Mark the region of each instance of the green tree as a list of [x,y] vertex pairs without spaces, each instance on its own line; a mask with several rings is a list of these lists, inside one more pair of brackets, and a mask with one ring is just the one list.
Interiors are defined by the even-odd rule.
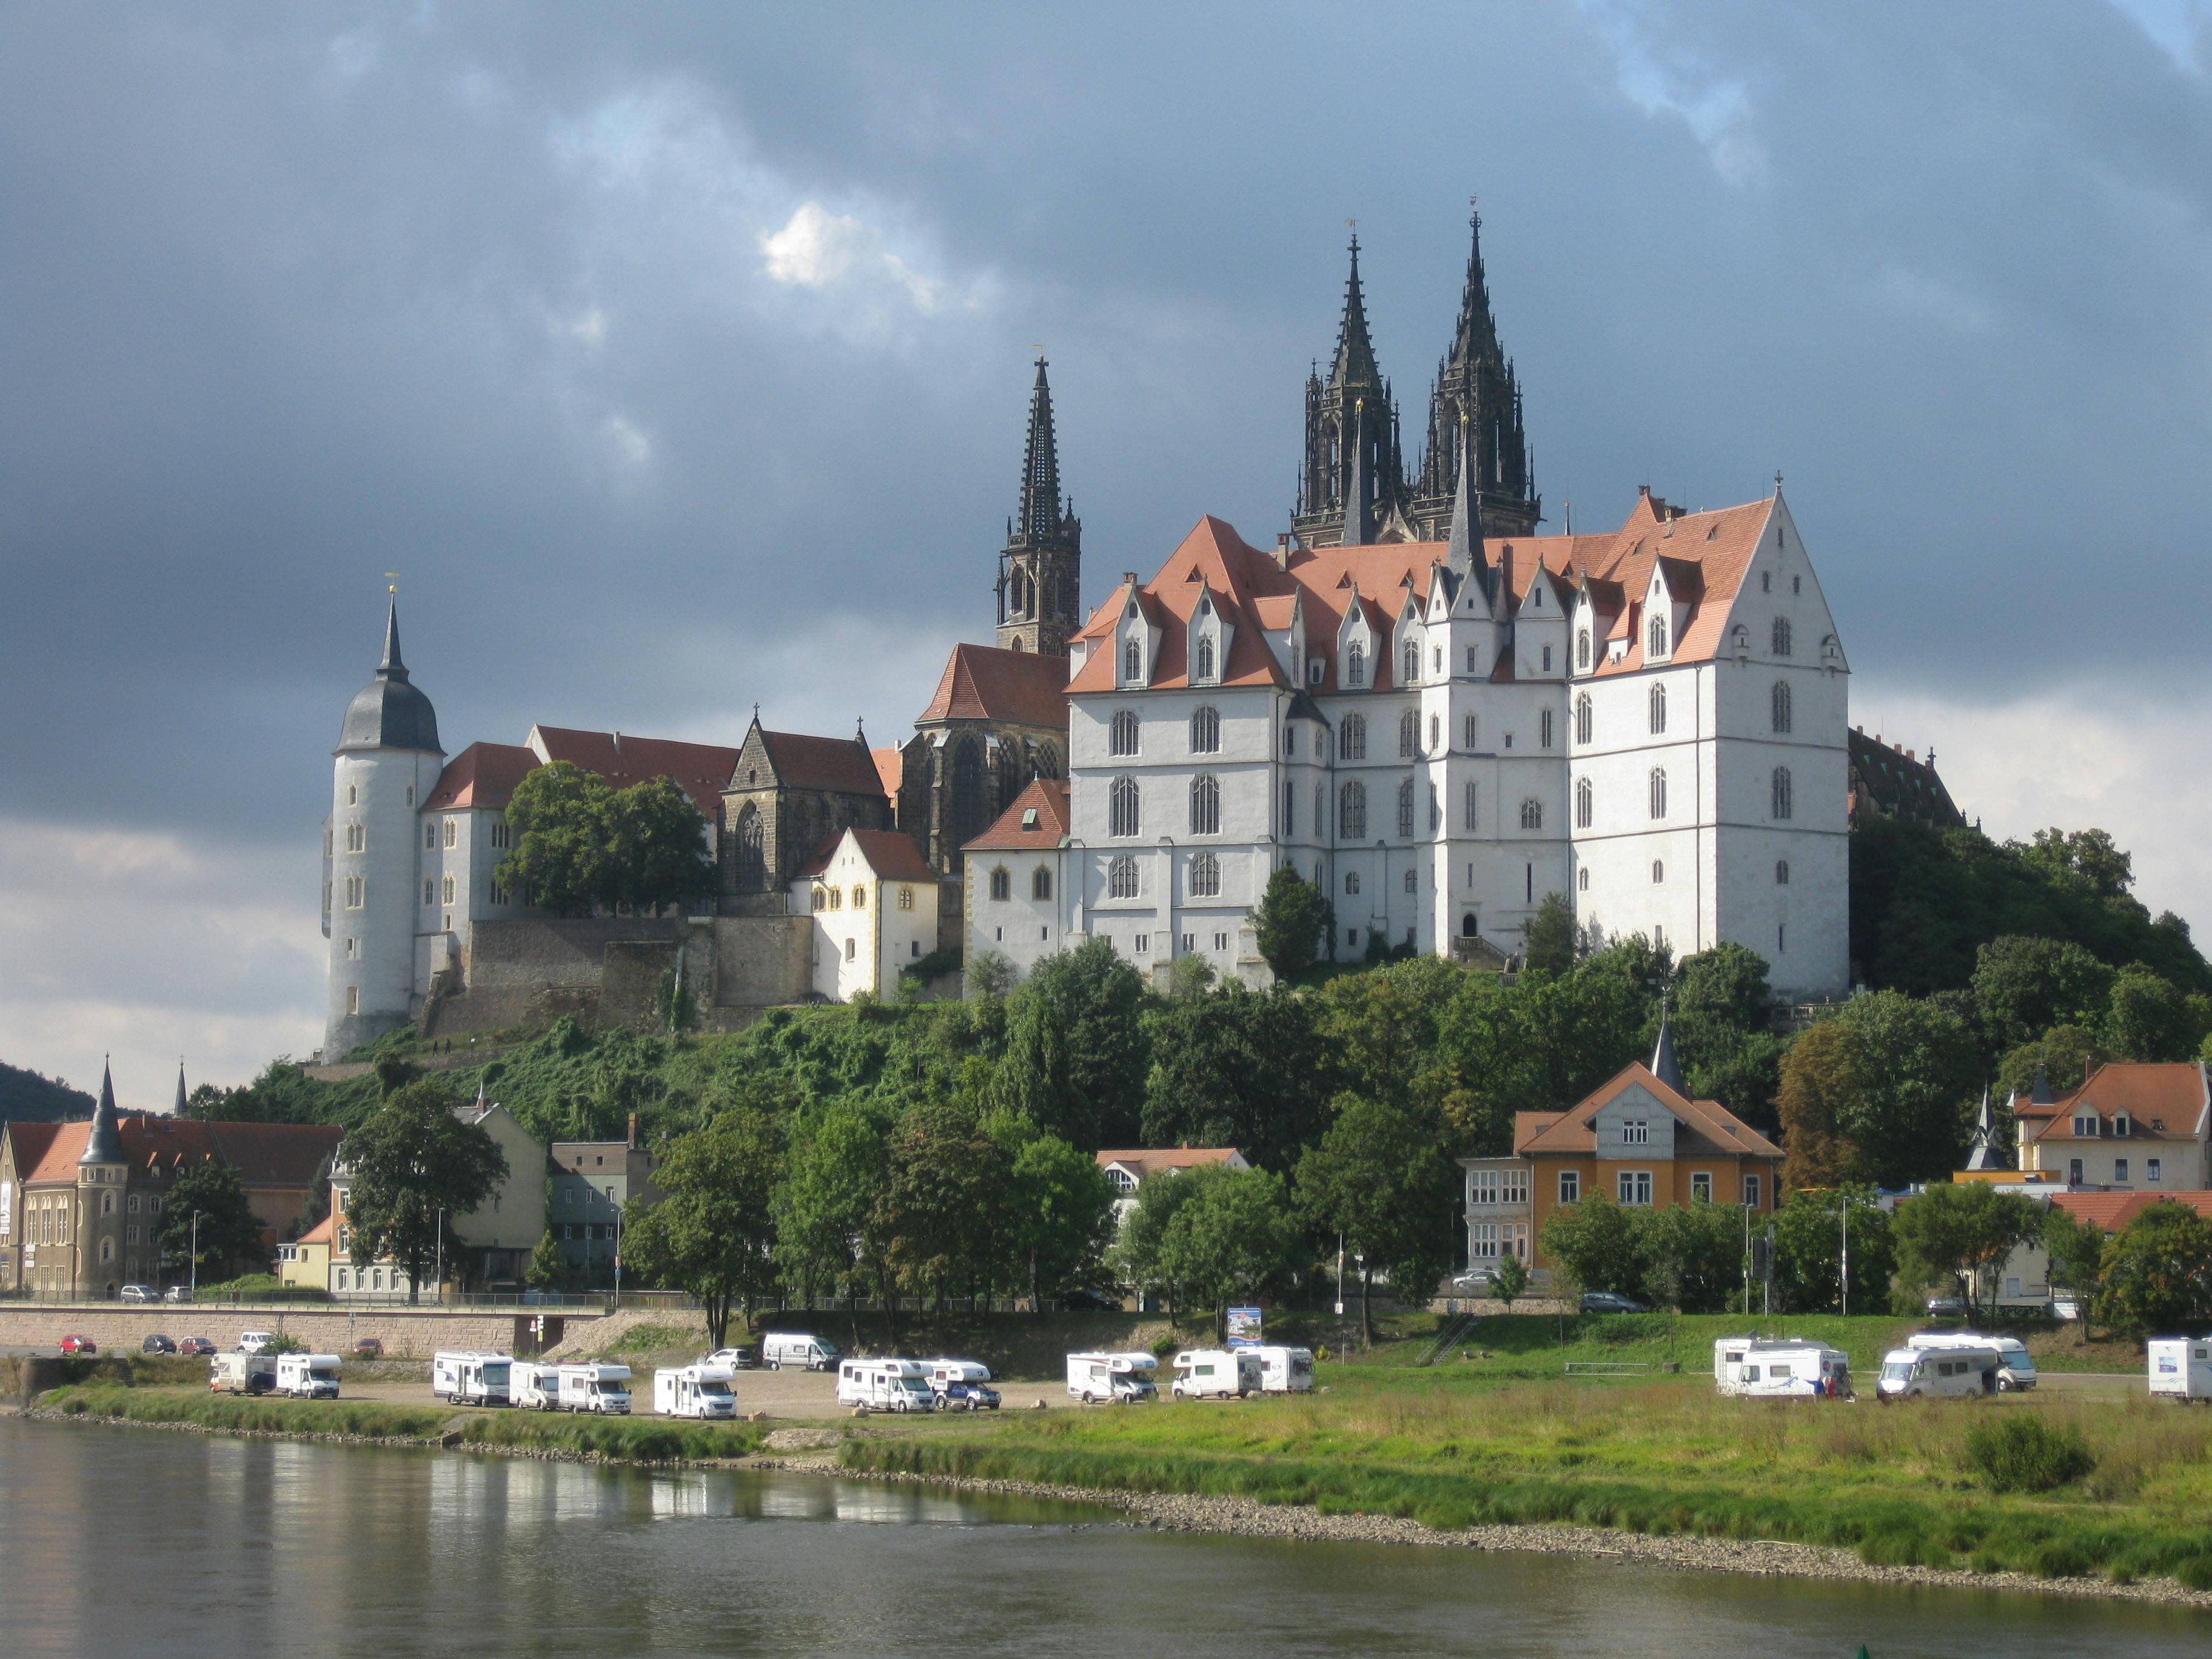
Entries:
[[1875,992],[1853,998],[1837,1016],[1861,1041],[1861,1086],[1857,1107],[1838,1120],[1838,1129],[1860,1150],[1870,1177],[1884,1188],[1896,1188],[1920,1180],[1940,1180],[1957,1167],[1967,1140],[1982,1085],[1981,1064],[1973,1036],[1961,1018],[1933,1003],[1891,992]]
[[751,1107],[721,1111],[703,1127],[670,1140],[653,1178],[663,1196],[651,1202],[635,1198],[624,1210],[624,1254],[641,1273],[692,1294],[702,1304],[713,1347],[724,1346],[733,1305],[750,1314],[757,1298],[774,1291],[776,1280],[772,1196],[783,1171],[786,1133],[781,1118]]
[[1911,1285],[1950,1286],[1994,1310],[2001,1283],[1999,1272],[2015,1247],[2041,1236],[2044,1212],[2033,1200],[1984,1181],[1929,1185],[1923,1194],[1898,1206],[1891,1226],[1899,1273]]
[[1548,892],[1524,928],[1522,961],[1526,970],[1559,975],[1571,971],[1576,963],[1578,937],[1572,906],[1565,895],[1555,891]]
[[1457,1173],[1441,1145],[1440,1126],[1432,1114],[1358,1096],[1340,1097],[1334,1124],[1297,1164],[1298,1206],[1309,1224],[1322,1233],[1337,1232],[1359,1257],[1362,1341],[1373,1342],[1370,1297],[1372,1277],[1378,1267],[1387,1270],[1401,1304],[1425,1304],[1451,1258],[1450,1213]]
[[2117,1056],[2131,1061],[2174,1061],[2192,1059],[2207,1035],[2203,1018],[2202,999],[2189,996],[2169,981],[2139,963],[2123,968],[2112,981],[2103,1030],[2106,1043]]
[[1215,1165],[1189,1170],[1174,1178],[1173,1185],[1188,1187],[1169,1220],[1160,1243],[1164,1270],[1195,1304],[1215,1309],[1217,1338],[1225,1328],[1226,1309],[1234,1301],[1262,1294],[1288,1279],[1299,1239],[1285,1182],[1273,1171]]
[[[1842,1310],[1842,1267],[1847,1246],[1851,1308],[1856,1313],[1887,1311],[1896,1261],[1888,1216],[1875,1202],[1872,1188],[1854,1187],[1844,1189],[1793,1191],[1774,1218],[1774,1284],[1781,1310],[1791,1313],[1834,1312]],[[1848,1233],[1843,1219],[1848,1206]]]
[[197,1277],[212,1279],[224,1275],[207,1270],[218,1265],[226,1269],[241,1262],[266,1267],[263,1223],[253,1213],[236,1170],[205,1164],[191,1168],[178,1178],[163,1204],[158,1238],[162,1260],[174,1271],[191,1271],[194,1267],[194,1221],[197,1217]]
[[1140,1019],[1146,1000],[1141,977],[1105,938],[1093,938],[1071,952],[1058,953],[1036,964],[1024,985],[1009,998],[1006,1052],[998,1074],[1004,1102],[1027,1113],[1040,1127],[1086,1150],[1130,1144],[1139,1126],[1148,1064]]
[[1645,1284],[1657,1299],[1689,1314],[1725,1311],[1729,1297],[1741,1287],[1744,1255],[1745,1210],[1741,1206],[1694,1202],[1642,1212],[1637,1218],[1650,1265]]
[[966,962],[963,971],[963,989],[969,997],[1002,996],[1011,991],[1019,977],[1012,962],[1002,953],[988,946],[978,949],[972,958]]
[[1504,1252],[1500,1257],[1491,1278],[1491,1289],[1494,1297],[1510,1311],[1514,1301],[1526,1291],[1528,1280],[1528,1269],[1519,1256],[1510,1252]]
[[1287,861],[1277,866],[1265,888],[1260,904],[1248,914],[1255,928],[1258,950],[1279,979],[1288,980],[1304,971],[1316,959],[1324,932],[1333,926],[1333,911],[1326,896]]
[[569,1277],[568,1267],[553,1233],[549,1228],[534,1248],[525,1273],[526,1282],[540,1291],[558,1291],[566,1288]]
[[1863,1048],[1855,1027],[1832,1018],[1815,1023],[1799,1036],[1784,1055],[1780,1068],[1778,1112],[1786,1158],[1782,1180],[1785,1188],[1837,1187],[1856,1178],[1865,1162],[1859,1148],[1841,1126],[1862,1117],[1864,1091]]
[[1639,1213],[1622,1206],[1601,1191],[1593,1190],[1576,1203],[1553,1208],[1540,1231],[1540,1249],[1572,1286],[1582,1291],[1610,1291],[1634,1297],[1648,1297],[1651,1261],[1648,1240],[1639,1224]]
[[663,775],[611,793],[606,799],[605,824],[609,867],[608,901],[647,910],[709,895],[715,890],[719,873],[706,850],[707,820],[675,781]]
[[1146,1012],[1143,1022],[1150,1060],[1139,1134],[1147,1146],[1234,1146],[1255,1164],[1288,1172],[1303,1148],[1317,1139],[1326,1124],[1329,1067],[1327,1052],[1316,1025],[1316,1000],[1283,986],[1256,994],[1233,980],[1200,999],[1172,1000]]
[[2016,1092],[2025,1098],[2032,1093],[2036,1070],[2040,1065],[2054,1095],[2068,1093],[2081,1087],[2089,1072],[2112,1057],[2093,1032],[2081,1026],[2063,1025],[2052,1028],[2039,1039],[2019,1045],[2003,1054],[1997,1068],[1997,1090],[2005,1095]]
[[2096,1026],[2107,1012],[2115,973],[2081,945],[2063,939],[2014,936],[2000,937],[1980,949],[1971,985],[1982,1026],[1993,1048],[2000,1051],[2031,1041],[2059,1024]]
[[2102,1227],[2053,1203],[2045,1216],[2042,1241],[2050,1256],[2050,1284],[2073,1292],[2077,1298],[2077,1310],[2085,1322],[2096,1314],[2096,1304],[2102,1285],[2102,1263],[2108,1237]]
[[[872,1288],[884,1297],[888,1321],[893,1321],[889,1251],[878,1198],[888,1180],[888,1137],[881,1114],[860,1100],[836,1097],[803,1115],[793,1129],[784,1177],[771,1197],[779,1257],[786,1277],[797,1282],[805,1294],[823,1283],[849,1293]],[[853,1331],[858,1341],[857,1314]]]
[[1070,1289],[1091,1288],[1101,1279],[1104,1256],[1115,1240],[1115,1189],[1094,1158],[1058,1137],[1037,1132],[1025,1119],[1006,1113],[994,1118],[988,1127],[1010,1152],[1011,1170],[999,1240],[1018,1283],[1026,1285],[1041,1315],[1052,1297]]
[[2131,855],[2118,848],[2109,833],[2098,828],[2071,833],[2050,827],[2035,832],[2028,847],[2021,850],[2024,862],[2044,872],[2058,883],[2076,888],[2091,897],[2106,901],[2124,900],[2134,882]]
[[933,1298],[940,1320],[945,1298],[956,1280],[972,1284],[985,1273],[994,1239],[991,1210],[1010,1186],[1012,1159],[1003,1144],[986,1133],[971,1103],[957,1099],[914,1106],[894,1126],[887,1148],[886,1179],[877,1200],[878,1219],[890,1264],[902,1286]]
[[2095,1303],[2098,1321],[2118,1334],[2137,1339],[2164,1334],[2200,1334],[2212,1319],[2212,1224],[2187,1205],[2162,1200],[2144,1208],[2106,1244],[2100,1265],[2102,1284]]
[[1184,1299],[1184,1281],[1179,1275],[1182,1263],[1170,1253],[1169,1242],[1176,1212],[1205,1187],[1205,1181],[1192,1179],[1200,1170],[1185,1173],[1157,1175],[1144,1182],[1136,1201],[1121,1222],[1109,1257],[1117,1279],[1135,1288],[1142,1297],[1160,1296],[1167,1301],[1171,1319]]
[[1682,960],[1674,977],[1672,1025],[1674,1044],[1692,1096],[1717,1101],[1746,1121],[1769,1133],[1778,1127],[1775,1103],[1779,1085],[1779,1065],[1785,1045],[1771,1030],[1773,1001],[1765,960],[1741,944],[1727,943]]
[[606,831],[610,788],[603,777],[568,762],[556,761],[531,770],[514,788],[506,815],[514,843],[495,872],[498,881],[519,891],[526,891],[530,902],[562,915],[586,915],[611,885],[611,853]]
[[466,1215],[482,1204],[509,1174],[505,1157],[483,1128],[458,1118],[442,1090],[433,1081],[416,1081],[394,1091],[345,1139],[342,1154],[355,1173],[345,1206],[356,1262],[390,1256],[406,1270],[410,1305],[418,1299],[424,1267],[435,1256],[445,1215]]
[[1435,957],[1420,957],[1363,973],[1340,975],[1329,981],[1319,994],[1318,1035],[1345,1091],[1380,1098],[1415,1099],[1431,1104],[1447,1085],[1438,1050],[1439,1025],[1469,975],[1455,965]]

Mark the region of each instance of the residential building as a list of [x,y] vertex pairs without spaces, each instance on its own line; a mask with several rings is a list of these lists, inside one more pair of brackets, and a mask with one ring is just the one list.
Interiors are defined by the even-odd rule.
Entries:
[[[2108,1234],[2118,1232],[2153,1204],[2179,1202],[2212,1219],[2212,1190],[2131,1191],[2070,1190],[2029,1182],[2012,1184],[2012,1189],[2049,1207],[2067,1212],[2079,1220],[2093,1223]],[[1984,1285],[1977,1275],[1970,1277],[1969,1291],[1979,1301],[1995,1300],[1998,1306],[2039,1310],[2046,1307],[2056,1294],[2074,1289],[2054,1278],[2049,1251],[2039,1237],[2016,1246],[1996,1273],[1995,1285]]]
[[1686,1091],[1664,1022],[1650,1066],[1632,1063],[1566,1113],[1516,1113],[1512,1156],[1463,1158],[1469,1267],[1480,1270],[1510,1253],[1538,1270],[1549,1271],[1540,1244],[1543,1224],[1553,1211],[1599,1191],[1626,1206],[1660,1208],[1703,1202],[1745,1205],[1756,1217],[1770,1214],[1778,1203],[1783,1149],[1717,1103],[1691,1098]]
[[276,1273],[286,1287],[331,1291],[336,1283],[332,1269],[333,1249],[338,1223],[335,1214],[328,1214],[295,1240],[277,1245]]
[[827,1000],[845,1001],[859,992],[881,999],[896,994],[900,970],[933,953],[938,946],[939,878],[913,842],[899,830],[848,829],[799,874],[788,888],[793,911],[813,916],[812,982],[815,994]]
[[1067,948],[1068,785],[1057,778],[1032,781],[984,834],[967,844],[963,877],[964,960],[972,965],[985,950],[998,952],[1024,977],[1042,958]]
[[1176,1147],[1173,1148],[1101,1150],[1095,1158],[1115,1190],[1115,1210],[1118,1225],[1140,1201],[1146,1182],[1170,1178],[1193,1169],[1217,1167],[1243,1170],[1251,1166],[1237,1148]]
[[640,1143],[638,1114],[631,1113],[626,1139],[619,1141],[556,1141],[550,1146],[551,1175],[548,1192],[549,1225],[574,1282],[584,1286],[612,1283],[624,1208],[634,1198],[655,1202],[662,1196],[652,1177],[659,1159]]
[[2160,1192],[2197,1191],[2212,1188],[2212,1073],[2202,1061],[2164,1063],[2112,1062],[2100,1066],[2070,1094],[2054,1096],[2040,1071],[2027,1100],[2014,1097],[2007,1104],[2015,1128],[2017,1167],[2074,1188]]

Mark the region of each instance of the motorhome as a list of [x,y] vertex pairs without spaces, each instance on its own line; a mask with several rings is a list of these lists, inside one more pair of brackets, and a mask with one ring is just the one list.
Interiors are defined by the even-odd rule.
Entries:
[[654,1410],[666,1417],[711,1419],[734,1419],[738,1405],[731,1386],[732,1373],[729,1367],[694,1364],[678,1368],[658,1370],[654,1380]]
[[837,1403],[866,1411],[918,1412],[933,1410],[937,1401],[925,1369],[919,1362],[897,1360],[848,1359],[840,1362],[836,1388]]
[[771,1332],[763,1337],[761,1345],[762,1363],[767,1369],[797,1369],[825,1371],[836,1368],[842,1352],[835,1346],[807,1333]]
[[2201,1401],[2212,1404],[2212,1340],[2200,1339],[2154,1339],[2146,1345],[2149,1392],[2153,1396],[2166,1397],[2181,1401]]
[[617,1364],[590,1362],[565,1364],[558,1367],[558,1399],[561,1408],[567,1412],[628,1415],[631,1411],[630,1367]]
[[989,1386],[992,1376],[988,1368],[975,1361],[941,1358],[921,1362],[939,1409],[993,1410],[1000,1408],[1000,1398],[998,1390]]
[[1171,1396],[1181,1399],[1240,1398],[1260,1390],[1261,1365],[1259,1358],[1252,1350],[1205,1349],[1176,1353],[1172,1361]]
[[1844,1398],[1852,1395],[1847,1353],[1806,1339],[1723,1338],[1715,1343],[1714,1372],[1717,1391],[1723,1395],[1756,1397]]
[[339,1396],[339,1356],[333,1353],[288,1353],[276,1358],[275,1378],[276,1392],[295,1397],[334,1399]]
[[254,1395],[270,1393],[276,1387],[276,1361],[274,1356],[234,1352],[214,1354],[210,1364],[210,1391]]
[[1273,1345],[1262,1345],[1246,1351],[1258,1357],[1261,1374],[1260,1388],[1262,1393],[1289,1393],[1309,1392],[1314,1389],[1314,1354],[1310,1349]]
[[559,1407],[559,1365],[545,1362],[516,1360],[509,1370],[509,1402],[518,1408],[550,1411]]
[[504,1406],[509,1403],[512,1357],[503,1353],[468,1351],[443,1351],[434,1354],[432,1382],[434,1396],[462,1403]]
[[1158,1390],[1151,1374],[1158,1361],[1150,1354],[1089,1352],[1066,1355],[1068,1394],[1088,1403],[1109,1402],[1125,1403],[1156,1398]]
[[2039,1379],[2033,1360],[2023,1343],[2016,1338],[1967,1332],[1921,1333],[1909,1338],[1907,1346],[1921,1351],[1944,1348],[1986,1348],[1998,1356],[1997,1387],[2002,1391],[2034,1389]]
[[1986,1347],[1905,1348],[1890,1350],[1884,1357],[1878,1387],[1878,1398],[1883,1401],[1918,1398],[1963,1397],[1996,1392],[1999,1357]]

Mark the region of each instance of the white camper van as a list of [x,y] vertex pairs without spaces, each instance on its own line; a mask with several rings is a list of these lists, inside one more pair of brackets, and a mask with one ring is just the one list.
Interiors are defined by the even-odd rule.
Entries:
[[336,1399],[339,1395],[339,1357],[332,1353],[288,1353],[276,1358],[275,1378],[276,1392],[295,1397]]
[[2171,1398],[2184,1403],[2195,1400],[2212,1403],[2212,1339],[2154,1339],[2147,1344],[2148,1391],[2154,1396]]
[[1847,1353],[1805,1339],[1723,1338],[1716,1342],[1714,1370],[1717,1391],[1723,1395],[1757,1397],[1841,1398],[1851,1395]]
[[1091,1352],[1069,1354],[1066,1358],[1068,1394],[1088,1403],[1108,1402],[1125,1403],[1157,1398],[1157,1389],[1151,1374],[1157,1363],[1150,1354]]
[[1172,1360],[1171,1396],[1180,1399],[1239,1398],[1260,1391],[1261,1366],[1258,1355],[1251,1350],[1206,1349],[1178,1352]]
[[658,1370],[654,1379],[654,1409],[659,1414],[668,1417],[726,1420],[736,1416],[736,1399],[731,1388],[732,1370],[728,1367],[693,1364],[679,1368]]
[[840,1358],[840,1349],[810,1334],[772,1331],[761,1340],[761,1359],[764,1367],[776,1370],[793,1368],[824,1371],[836,1368]]
[[1905,1348],[1892,1350],[1884,1356],[1877,1396],[1883,1401],[1918,1398],[1962,1397],[1996,1393],[1997,1387],[1998,1355],[1986,1347]]
[[1314,1385],[1314,1354],[1310,1348],[1263,1345],[1244,1351],[1257,1356],[1260,1368],[1260,1389],[1265,1393],[1294,1393],[1312,1391]]
[[559,1408],[559,1366],[553,1363],[517,1360],[509,1369],[509,1402],[518,1408],[548,1411]]
[[557,1370],[557,1391],[560,1407],[567,1412],[628,1415],[631,1412],[630,1369],[623,1364],[593,1362],[562,1364]]
[[839,1404],[870,1411],[908,1413],[934,1410],[936,1401],[925,1367],[916,1361],[847,1358],[840,1363],[836,1395]]
[[215,1354],[210,1363],[210,1391],[252,1395],[267,1394],[276,1387],[276,1359],[270,1356],[234,1352]]
[[1966,1332],[1917,1334],[1908,1339],[1907,1346],[1917,1350],[1961,1348],[1984,1348],[1995,1353],[1998,1358],[1997,1388],[2003,1392],[2035,1389],[2039,1379],[2033,1360],[2023,1343],[2015,1338]]
[[434,1354],[432,1382],[434,1396],[462,1403],[503,1406],[508,1404],[513,1358],[506,1354],[469,1351],[445,1351]]

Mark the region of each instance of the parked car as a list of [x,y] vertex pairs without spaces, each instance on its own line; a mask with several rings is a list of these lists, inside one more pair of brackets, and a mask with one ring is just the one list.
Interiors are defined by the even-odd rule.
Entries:
[[1485,1290],[1488,1288],[1494,1276],[1492,1270],[1486,1268],[1474,1268],[1453,1276],[1449,1282],[1453,1291],[1462,1293]]
[[173,1304],[189,1304],[194,1299],[191,1287],[186,1284],[170,1286],[163,1294],[163,1301]]
[[135,1304],[151,1304],[160,1300],[160,1292],[155,1287],[142,1284],[133,1283],[122,1285],[118,1296],[122,1302]]
[[97,1345],[91,1338],[79,1334],[70,1334],[63,1335],[58,1345],[60,1352],[64,1355],[93,1355],[98,1353]]
[[1959,1321],[1965,1321],[1968,1316],[1969,1310],[1965,1301],[1956,1297],[1935,1297],[1928,1299],[1925,1304],[1925,1313],[1929,1318]]
[[361,1359],[373,1359],[383,1358],[383,1350],[380,1340],[374,1337],[364,1337],[356,1340],[352,1346],[355,1357]]
[[152,1334],[146,1336],[142,1342],[142,1353],[174,1355],[179,1352],[176,1343],[166,1334]]
[[264,1331],[246,1331],[241,1334],[237,1347],[237,1352],[250,1355],[261,1355],[270,1353],[273,1349],[277,1339],[275,1333]]
[[216,1344],[204,1336],[189,1335],[178,1340],[177,1352],[183,1355],[203,1357],[211,1356],[216,1352]]
[[1123,1304],[1088,1290],[1075,1290],[1062,1295],[1058,1300],[1058,1307],[1061,1311],[1079,1312],[1123,1312]]
[[1648,1311],[1644,1305],[1627,1297],[1610,1291],[1594,1291],[1582,1294],[1578,1310],[1584,1315],[1612,1314],[1636,1314]]
[[758,1368],[760,1361],[758,1348],[750,1346],[726,1346],[702,1357],[697,1363],[704,1366],[724,1367],[732,1370]]

